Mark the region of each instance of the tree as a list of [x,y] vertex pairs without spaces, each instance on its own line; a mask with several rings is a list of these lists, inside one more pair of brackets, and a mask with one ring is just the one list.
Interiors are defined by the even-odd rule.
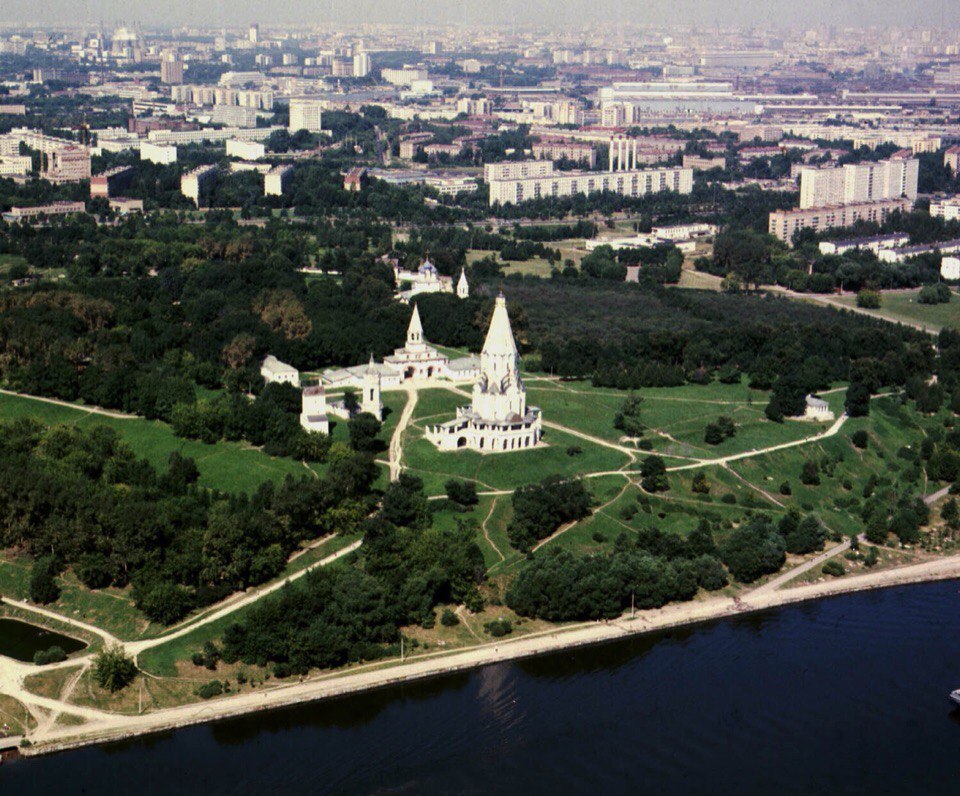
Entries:
[[766,518],[757,518],[733,532],[720,549],[721,559],[738,581],[745,583],[751,583],[763,575],[778,571],[785,561],[785,545],[783,539]]
[[801,483],[808,486],[819,486],[821,482],[820,475],[820,469],[818,463],[814,460],[806,460],[803,465],[801,470],[800,479]]
[[31,570],[29,585],[29,592],[31,601],[41,604],[47,604],[56,601],[60,595],[60,588],[56,581],[56,568],[52,558],[47,557],[36,560]]
[[710,485],[704,472],[700,471],[694,476],[691,487],[692,491],[697,494],[709,494],[710,490]]
[[862,289],[857,294],[856,302],[858,307],[868,309],[879,309],[882,304],[882,299],[879,291]]
[[867,416],[869,413],[871,392],[869,388],[865,383],[858,381],[853,381],[848,388],[846,396],[845,407],[848,415],[854,417]]
[[448,498],[453,502],[464,507],[477,505],[478,501],[476,486],[475,482],[456,479],[450,479],[445,484],[445,490]]
[[704,441],[708,444],[713,445],[717,445],[724,441],[725,438],[722,431],[718,425],[713,423],[706,424],[704,435]]
[[865,429],[861,429],[854,432],[851,436],[851,441],[854,446],[859,449],[862,450],[867,448],[869,443],[869,435]]
[[658,456],[650,456],[644,459],[641,465],[642,487],[646,492],[657,492],[669,490],[669,482],[667,476],[664,460]]
[[362,412],[352,416],[348,422],[348,429],[351,447],[358,452],[374,453],[381,449],[382,444],[378,438],[382,425],[373,414]]
[[955,498],[951,497],[944,505],[941,511],[941,517],[950,529],[955,531],[960,529],[960,509]]
[[94,677],[99,687],[114,693],[123,689],[134,679],[138,670],[132,658],[127,655],[119,644],[104,648],[94,659]]

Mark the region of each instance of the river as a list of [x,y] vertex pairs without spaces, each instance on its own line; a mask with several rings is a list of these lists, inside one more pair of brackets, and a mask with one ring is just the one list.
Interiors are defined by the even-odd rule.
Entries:
[[951,581],[848,595],[602,646],[513,663],[345,699],[230,720],[123,743],[19,761],[0,767],[0,794],[252,794],[593,793],[719,794],[734,793],[955,793],[960,791],[960,716],[947,701],[949,691],[960,686],[960,582]]

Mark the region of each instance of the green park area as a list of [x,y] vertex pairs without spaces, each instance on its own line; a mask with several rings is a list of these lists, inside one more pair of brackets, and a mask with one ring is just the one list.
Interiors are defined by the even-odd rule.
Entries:
[[[860,510],[872,490],[907,489],[921,495],[927,487],[910,451],[949,416],[947,409],[926,417],[894,396],[873,398],[869,415],[833,422],[770,421],[763,411],[770,393],[740,384],[718,383],[625,391],[527,373],[528,400],[544,413],[544,444],[532,450],[486,455],[471,451],[439,452],[424,436],[424,426],[450,419],[470,389],[448,384],[418,390],[414,399],[403,390],[383,393],[386,412],[380,435],[384,449],[376,458],[385,464],[389,440],[398,428],[406,400],[417,400],[408,425],[400,430],[402,471],[422,479],[436,532],[467,532],[482,554],[488,604],[476,614],[458,609],[459,622],[404,628],[405,635],[424,649],[454,649],[490,639],[486,626],[498,620],[510,621],[518,634],[542,628],[542,622],[522,617],[503,605],[504,592],[529,562],[558,549],[580,556],[605,555],[652,532],[685,539],[706,521],[719,545],[761,512],[778,523],[791,508],[816,515],[835,537],[862,532]],[[123,641],[148,645],[137,654],[145,697],[153,709],[196,700],[196,688],[211,677],[198,652],[222,645],[227,628],[244,621],[258,600],[234,595],[238,609],[218,614],[229,602],[209,605],[169,628],[148,620],[136,607],[129,588],[87,589],[70,568],[59,577],[60,596],[46,608],[68,619],[93,624]],[[197,459],[203,486],[249,490],[262,480],[303,473],[303,463],[270,457],[250,446],[221,442],[210,445],[178,439],[164,423],[92,414],[88,409],[5,395],[0,396],[0,419],[30,416],[44,423],[105,424],[117,429],[137,452],[159,466],[174,449]],[[560,525],[528,549],[513,542],[514,490],[557,476],[583,479],[591,506],[585,517]],[[279,585],[361,538],[355,534],[344,534],[302,546],[278,576],[257,589]],[[95,687],[87,670],[69,698],[75,704],[132,713],[138,709],[131,688],[112,698]],[[0,592],[16,601],[29,599],[30,560],[7,558],[0,560]],[[235,680],[234,691],[269,686],[270,667],[220,663],[217,676]],[[450,480],[472,482],[478,494],[475,503],[461,506],[445,497]],[[659,485],[650,489],[641,472],[650,456],[661,456],[666,469]],[[31,690],[58,693],[64,686],[59,670],[33,677]],[[616,419],[632,401],[641,432],[628,437]],[[721,417],[729,418],[734,433],[709,443],[704,432]],[[842,417],[846,388],[841,385],[823,394],[838,418]],[[348,440],[345,422],[333,428],[335,439]],[[356,553],[331,566],[351,569]],[[881,562],[892,566],[903,561],[884,552]],[[816,484],[807,477],[811,462],[816,463]],[[386,490],[386,467],[375,486]],[[734,583],[724,593],[737,594],[742,587]],[[868,441],[852,441],[862,431]]]
[[[938,332],[944,328],[960,328],[960,298],[954,293],[950,302],[936,304],[923,304],[918,301],[919,289],[882,292],[880,309],[860,309],[863,313],[897,322],[921,325],[931,332]],[[830,299],[837,304],[853,308],[857,306],[856,296],[845,295]]]

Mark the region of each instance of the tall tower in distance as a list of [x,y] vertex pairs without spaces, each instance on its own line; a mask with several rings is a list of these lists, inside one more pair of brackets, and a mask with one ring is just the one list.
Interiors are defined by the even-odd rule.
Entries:
[[248,38],[251,43],[255,44],[259,43],[259,35],[260,31],[258,23],[252,23],[249,27],[248,34]]
[[365,412],[370,414],[382,421],[383,417],[383,406],[381,398],[381,377],[376,367],[372,354],[363,378],[363,394],[361,402],[361,412]]

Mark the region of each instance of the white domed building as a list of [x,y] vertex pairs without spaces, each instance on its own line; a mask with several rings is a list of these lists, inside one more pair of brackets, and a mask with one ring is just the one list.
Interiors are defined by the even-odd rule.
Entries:
[[502,293],[497,297],[490,325],[480,357],[480,374],[474,385],[471,405],[458,408],[456,418],[440,425],[426,427],[426,437],[441,450],[473,449],[484,453],[505,452],[532,448],[540,443],[542,435],[542,420],[540,408],[526,405],[526,392],[518,368],[518,353],[511,327],[505,299]]

